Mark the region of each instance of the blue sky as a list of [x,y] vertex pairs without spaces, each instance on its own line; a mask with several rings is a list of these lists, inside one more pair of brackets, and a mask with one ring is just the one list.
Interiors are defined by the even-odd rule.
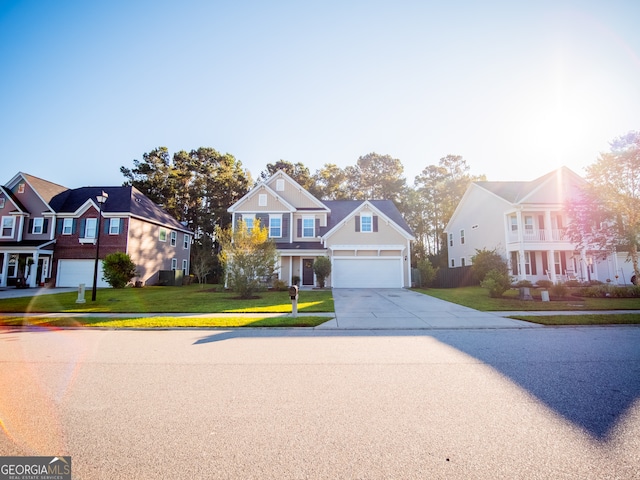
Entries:
[[166,146],[172,152],[205,146],[233,154],[256,178],[266,165],[280,159],[303,163],[313,172],[327,162],[343,167],[355,164],[358,157],[374,151],[401,159],[409,185],[421,170],[448,154],[463,155],[475,174],[485,173],[490,180],[530,180],[564,164],[581,175],[615,137],[640,127],[640,3],[635,0],[503,2],[359,1],[118,1],[0,1],[0,150],[3,184],[20,170],[67,186],[119,185],[124,179],[118,170],[157,146]]

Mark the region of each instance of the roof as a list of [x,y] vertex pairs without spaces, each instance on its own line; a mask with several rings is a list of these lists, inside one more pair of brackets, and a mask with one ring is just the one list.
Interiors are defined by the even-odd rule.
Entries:
[[69,189],[68,188],[43,179],[25,173],[21,173],[21,174],[41,197],[46,203],[50,203],[51,199],[57,195]]
[[[321,229],[321,234],[328,232],[337,225],[356,209],[366,202],[359,200],[334,200],[322,202],[331,210],[326,229]],[[369,200],[368,202],[379,210],[390,219],[409,234],[413,237],[413,232],[402,216],[400,212],[391,200]]]
[[183,225],[133,186],[123,186],[119,187],[83,187],[62,192],[51,200],[50,205],[57,213],[74,213],[89,200],[96,202],[96,197],[104,191],[108,196],[108,200],[102,205],[102,210],[105,214],[114,213],[127,213],[177,230],[188,231]]

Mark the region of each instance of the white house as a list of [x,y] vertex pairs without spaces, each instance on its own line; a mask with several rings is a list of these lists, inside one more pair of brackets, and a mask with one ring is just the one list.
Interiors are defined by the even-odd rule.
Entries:
[[585,281],[596,280],[621,284],[629,283],[634,271],[624,252],[613,255],[594,249],[578,251],[564,232],[570,220],[565,207],[567,199],[575,197],[586,181],[568,168],[562,167],[532,181],[516,181],[512,182],[488,181],[473,182],[467,189],[445,229],[447,237],[449,267],[453,268],[470,265],[476,250],[495,249],[509,262],[512,276],[520,280],[534,281],[548,279],[554,282],[572,280]]

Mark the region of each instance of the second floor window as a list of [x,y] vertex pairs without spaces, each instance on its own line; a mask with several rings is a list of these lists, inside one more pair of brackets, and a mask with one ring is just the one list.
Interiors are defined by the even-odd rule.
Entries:
[[159,233],[159,241],[164,242],[168,241],[167,240],[167,230],[163,228],[160,228]]
[[278,215],[279,216],[269,216],[269,237],[274,238],[279,238],[283,235],[281,235],[282,218]]
[[64,218],[63,220],[62,233],[64,235],[71,235],[73,232],[73,219],[71,218]]
[[465,232],[463,228],[461,231],[460,229],[460,244],[463,245],[465,244]]
[[112,235],[118,235],[120,232],[120,219],[118,218],[111,218],[109,221],[109,234]]
[[13,235],[15,221],[14,217],[2,217],[2,237],[12,237]]
[[449,236],[449,246],[451,246],[452,247],[454,243],[454,238],[453,233],[450,233]]
[[183,249],[189,249],[190,239],[188,234],[184,234],[183,239]]
[[177,243],[177,232],[173,231],[172,231],[170,235],[170,242],[171,246],[175,247]]
[[32,234],[41,234],[43,233],[44,219],[42,218],[34,218],[33,221]]
[[372,224],[372,216],[370,215],[362,215],[361,218],[361,232],[371,232],[373,231]]
[[87,218],[85,224],[84,238],[96,238],[97,220],[96,218]]
[[310,217],[311,218],[303,218],[303,230],[302,228],[303,237],[310,238],[315,236],[315,219]]

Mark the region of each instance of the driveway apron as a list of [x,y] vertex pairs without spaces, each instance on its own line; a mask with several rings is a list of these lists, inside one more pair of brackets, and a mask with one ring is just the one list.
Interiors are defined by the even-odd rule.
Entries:
[[357,289],[333,289],[336,318],[318,328],[369,329],[414,329],[447,328],[536,328],[540,325],[501,317],[487,312],[482,312],[406,289]]

